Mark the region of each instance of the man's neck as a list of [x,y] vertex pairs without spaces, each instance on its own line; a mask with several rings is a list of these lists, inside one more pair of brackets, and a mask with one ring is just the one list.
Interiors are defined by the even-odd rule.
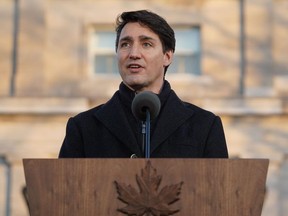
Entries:
[[160,85],[156,87],[150,87],[140,86],[142,85],[136,86],[136,85],[132,87],[133,86],[130,86],[123,82],[128,88],[136,93],[139,93],[145,91],[150,91],[156,94],[160,94],[161,90],[162,91],[164,84],[164,78],[162,82],[161,84],[162,85]]

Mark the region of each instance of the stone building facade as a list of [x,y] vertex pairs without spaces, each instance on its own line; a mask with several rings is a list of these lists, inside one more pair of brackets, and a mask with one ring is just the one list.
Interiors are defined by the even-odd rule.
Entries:
[[94,71],[93,49],[91,45],[97,30],[113,32],[116,16],[123,11],[148,9],[162,15],[175,29],[196,28],[198,34],[200,65],[199,73],[191,73],[168,71],[167,78],[179,97],[214,112],[222,117],[231,157],[250,158],[269,158],[270,162],[267,180],[267,194],[263,209],[263,216],[284,216],[288,211],[288,189],[287,185],[288,177],[288,63],[288,0],[69,0],[27,0],[23,1],[0,0],[0,165],[0,216],[5,208],[7,199],[2,191],[7,191],[7,169],[11,172],[10,184],[11,188],[9,211],[14,216],[29,215],[21,190],[25,183],[22,162],[22,158],[56,158],[65,133],[65,125],[68,117],[108,100],[118,87],[120,80],[119,75],[111,73],[103,74]]

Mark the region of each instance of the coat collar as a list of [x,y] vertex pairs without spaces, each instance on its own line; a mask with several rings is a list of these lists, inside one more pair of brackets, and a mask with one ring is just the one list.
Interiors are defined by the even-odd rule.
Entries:
[[110,100],[99,109],[95,114],[96,118],[103,123],[106,128],[118,139],[128,147],[131,151],[137,155],[142,155],[142,153],[140,147],[137,143],[137,140],[135,136],[124,111],[124,107],[121,104],[121,102],[119,96],[119,91],[117,91]]
[[[95,114],[96,118],[100,120],[110,132],[129,148],[131,151],[137,155],[143,155],[139,145],[137,144],[137,140],[133,131],[134,128],[131,128],[131,125],[128,120],[124,110],[125,108],[121,105],[120,94],[118,90],[110,100],[99,109]],[[173,90],[171,90],[167,98],[162,106],[157,122],[156,127],[151,138],[151,154],[162,143],[174,132],[189,118],[193,115],[193,111],[185,107],[184,103],[179,99]],[[160,103],[163,103],[162,99]]]

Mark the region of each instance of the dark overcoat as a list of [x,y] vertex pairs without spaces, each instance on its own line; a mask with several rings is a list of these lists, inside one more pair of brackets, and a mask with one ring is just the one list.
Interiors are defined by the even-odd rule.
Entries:
[[[151,137],[151,158],[228,158],[228,153],[222,124],[220,118],[212,113],[192,104],[181,101],[177,96],[172,89],[158,117],[157,124]],[[131,126],[124,111],[123,105],[121,103],[119,91],[117,91],[110,100],[106,103],[79,114],[69,119],[67,124],[66,135],[61,148],[59,158],[129,158],[132,154],[143,158],[143,153]]]

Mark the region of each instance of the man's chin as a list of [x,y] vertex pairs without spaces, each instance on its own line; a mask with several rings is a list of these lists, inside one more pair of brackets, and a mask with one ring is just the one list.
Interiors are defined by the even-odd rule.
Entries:
[[142,90],[146,87],[145,86],[143,83],[139,83],[133,82],[135,83],[127,83],[129,84],[125,83],[125,84],[128,88],[132,89],[132,90],[137,92]]

